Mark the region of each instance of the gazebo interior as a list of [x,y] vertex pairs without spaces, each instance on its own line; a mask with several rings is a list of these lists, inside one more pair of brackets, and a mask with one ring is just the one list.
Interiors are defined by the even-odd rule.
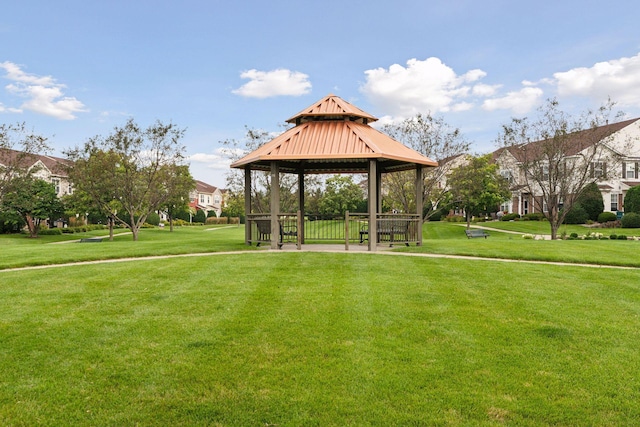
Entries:
[[[422,244],[422,221],[424,169],[437,166],[436,162],[369,126],[376,118],[335,95],[329,95],[289,118],[287,122],[296,125],[277,137],[235,162],[230,167],[245,170],[245,243],[269,243],[273,249],[279,248],[287,240],[296,242],[298,249],[305,242],[304,179],[305,174],[367,174],[368,213],[346,217],[342,237],[348,250],[350,240],[368,241],[368,251],[375,251],[378,244]],[[391,173],[415,169],[416,213],[382,214],[381,191],[381,178],[383,173]],[[271,182],[270,212],[252,213],[251,192],[251,171],[264,171],[269,173]],[[280,176],[283,172],[298,175],[298,211],[294,213],[280,213]]]

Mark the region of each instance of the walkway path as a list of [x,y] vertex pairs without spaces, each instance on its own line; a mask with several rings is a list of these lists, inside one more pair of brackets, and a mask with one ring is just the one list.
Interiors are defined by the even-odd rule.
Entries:
[[60,264],[33,266],[6,269],[0,270],[0,274],[4,272],[32,270],[94,264],[126,262],[141,260],[150,260],[191,257],[258,254],[271,253],[276,254],[295,251],[300,252],[331,253],[339,253],[348,254],[352,253],[389,256],[400,256],[445,259],[454,259],[490,262],[520,263],[563,266],[628,270],[640,270],[639,267],[591,264],[528,260],[522,260],[499,258],[490,258],[473,256],[423,253],[395,252],[379,247],[377,252],[370,252],[366,251],[367,246],[351,245],[349,251],[344,251],[344,245],[336,245],[310,244],[302,246],[301,251],[296,251],[295,245],[285,245],[282,250],[275,250],[267,249],[247,251],[236,251],[182,254],[138,257],[89,261],[84,261]]
[[[469,227],[474,228],[481,229],[489,231],[504,233],[509,234],[515,234],[521,236],[529,233],[517,232],[519,231],[504,230],[481,225],[474,224]],[[547,240],[551,240],[551,235],[533,234],[538,239]],[[455,224],[466,227],[466,223]]]

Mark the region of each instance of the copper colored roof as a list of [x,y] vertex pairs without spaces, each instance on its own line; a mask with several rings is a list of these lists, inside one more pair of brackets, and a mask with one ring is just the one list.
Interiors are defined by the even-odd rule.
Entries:
[[437,163],[366,124],[375,118],[336,96],[330,95],[296,115],[288,121],[296,121],[298,125],[290,129],[231,165],[235,168],[242,168],[248,165],[253,169],[262,170],[269,170],[272,161],[278,161],[282,172],[295,172],[303,170],[307,173],[338,173],[342,172],[363,173],[367,171],[369,159],[377,159],[382,172],[413,169],[418,165],[436,167]]
[[359,121],[366,123],[379,120],[377,118],[365,112],[337,96],[331,94],[308,107],[285,121],[285,122],[299,124],[306,120],[317,118],[349,118],[352,120],[362,119]]

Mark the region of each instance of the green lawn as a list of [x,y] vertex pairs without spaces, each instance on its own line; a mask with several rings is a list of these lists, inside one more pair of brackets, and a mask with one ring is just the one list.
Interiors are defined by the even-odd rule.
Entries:
[[[54,260],[123,256],[169,253],[232,251],[236,253],[0,272],[0,425],[156,425],[249,426],[526,425],[637,425],[640,421],[640,271],[473,260],[424,258],[362,253],[322,253],[258,251],[243,253],[241,228],[209,230],[182,228],[171,234],[162,230],[144,230],[138,243],[123,235],[114,242],[79,244],[8,243],[11,238],[0,239],[4,265],[36,263],[18,258],[35,256],[42,263],[46,253]],[[594,241],[532,241],[492,231],[490,239],[465,239],[463,229],[443,222],[427,227],[424,249],[453,246],[459,253],[482,247],[497,251],[500,244],[512,244],[512,251],[529,252],[535,247],[545,257],[560,257],[568,248],[575,252],[589,244],[603,252],[621,246],[620,255],[633,265],[633,250],[640,242]]]

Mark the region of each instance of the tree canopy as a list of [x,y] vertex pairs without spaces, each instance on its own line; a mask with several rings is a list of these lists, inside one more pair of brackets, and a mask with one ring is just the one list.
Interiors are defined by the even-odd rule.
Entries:
[[149,214],[161,207],[174,196],[176,191],[183,192],[185,183],[191,177],[184,174],[183,167],[185,147],[180,143],[185,131],[172,124],[165,125],[159,121],[145,129],[140,127],[130,118],[123,127],[115,127],[111,134],[105,137],[97,136],[88,140],[84,145],[68,152],[69,159],[75,161],[68,174],[78,190],[85,192],[96,206],[112,220],[128,227],[132,231],[134,241],[138,239],[138,232]]
[[498,172],[498,166],[490,161],[490,155],[475,157],[469,156],[468,161],[462,165],[451,170],[447,177],[453,202],[459,208],[465,209],[467,222],[467,228],[469,228],[472,216],[495,209],[502,202],[510,197],[510,193],[507,181]]

